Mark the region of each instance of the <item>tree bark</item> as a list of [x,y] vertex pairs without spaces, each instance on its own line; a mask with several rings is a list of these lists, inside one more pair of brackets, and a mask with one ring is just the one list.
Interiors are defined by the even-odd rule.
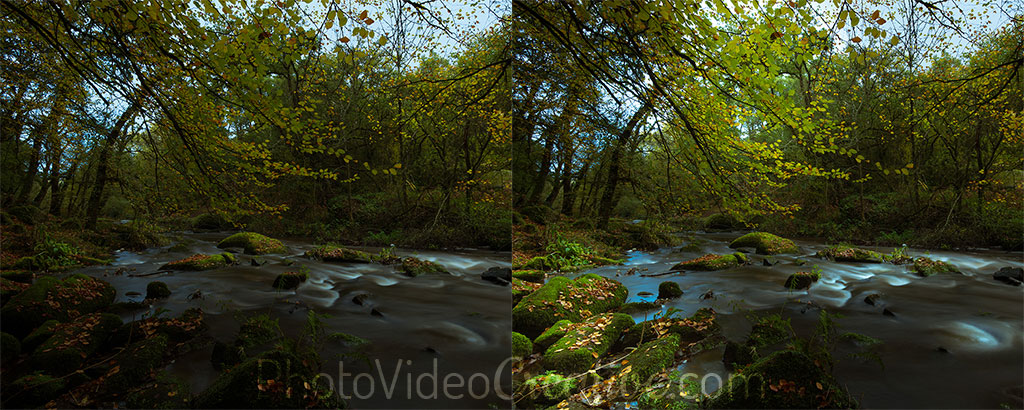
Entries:
[[647,115],[651,111],[651,106],[649,102],[645,102],[645,104],[632,116],[627,124],[620,132],[610,154],[608,174],[605,187],[598,210],[598,229],[606,229],[611,215],[616,205],[617,200],[616,191],[620,179],[619,170],[622,151],[626,146],[629,139],[638,125]]
[[91,230],[95,229],[99,214],[107,198],[104,194],[104,190],[108,179],[108,163],[111,150],[115,147],[117,140],[125,127],[130,120],[139,110],[139,104],[136,102],[125,111],[121,115],[113,127],[109,130],[101,147],[97,162],[96,176],[89,199],[86,211],[86,221],[85,228]]

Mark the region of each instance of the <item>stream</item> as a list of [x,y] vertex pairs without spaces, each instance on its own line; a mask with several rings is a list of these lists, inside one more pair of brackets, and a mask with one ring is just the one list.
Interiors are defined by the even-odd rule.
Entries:
[[[87,267],[76,271],[108,281],[118,290],[117,301],[143,300],[148,282],[161,281],[168,285],[173,294],[152,304],[148,312],[164,309],[163,317],[174,317],[191,307],[202,307],[213,338],[231,344],[239,328],[238,313],[248,316],[266,312],[279,319],[282,330],[290,337],[299,334],[306,322],[308,308],[331,316],[323,321],[328,333],[345,332],[371,341],[365,360],[348,359],[341,363],[336,355],[345,351],[340,345],[328,343],[320,355],[325,363],[322,371],[331,376],[334,387],[340,388],[351,408],[465,408],[510,407],[501,394],[511,390],[510,368],[502,363],[510,356],[511,298],[509,287],[492,284],[479,278],[488,267],[510,267],[509,253],[481,251],[436,251],[396,249],[397,256],[412,256],[444,265],[452,275],[427,274],[412,279],[396,272],[396,265],[318,262],[301,256],[314,245],[305,239],[281,240],[290,250],[290,255],[266,255],[267,265],[251,266],[251,256],[236,253],[239,264],[201,272],[174,271],[140,278],[128,275],[156,272],[163,264],[199,253],[211,254],[224,252],[215,245],[231,233],[222,233],[183,234],[190,241],[188,252],[168,252],[168,246],[138,252],[118,251],[112,265]],[[199,393],[219,375],[210,362],[212,345],[177,358],[166,370],[190,382],[193,393]],[[294,290],[280,291],[271,287],[276,275],[288,271],[297,271],[302,264],[308,268],[309,279]],[[458,374],[465,383],[458,387],[460,377],[452,376],[447,394],[443,391],[446,375]],[[146,310],[121,317],[126,321],[140,318]],[[354,302],[354,295],[369,294],[361,305]],[[203,297],[189,301],[189,296],[198,289]],[[421,401],[420,394],[430,398],[437,384],[437,397]],[[374,254],[380,249],[355,247]]]
[[[685,295],[662,306],[661,311],[674,307],[687,317],[703,306],[716,309],[726,339],[743,342],[751,327],[745,315],[779,313],[790,319],[798,335],[809,336],[817,325],[819,307],[844,316],[836,321],[840,332],[857,332],[884,341],[878,351],[885,369],[874,361],[849,357],[858,350],[848,342],[840,342],[834,354],[836,379],[846,386],[863,408],[997,408],[1004,404],[1020,409],[1024,385],[1024,287],[1008,285],[993,279],[992,274],[1004,266],[1024,267],[1021,254],[987,250],[965,251],[942,251],[909,248],[906,254],[954,263],[964,274],[938,274],[924,279],[908,271],[912,265],[896,265],[885,263],[836,263],[813,256],[826,245],[810,240],[794,240],[801,249],[800,255],[777,255],[778,265],[764,267],[762,255],[747,254],[752,264],[715,272],[686,272],[654,277],[640,276],[667,272],[674,264],[710,253],[726,254],[736,252],[727,245],[745,232],[692,234],[702,249],[692,252],[681,252],[676,248],[664,248],[653,252],[629,251],[624,266],[605,266],[573,274],[595,273],[621,282],[631,291],[627,302],[654,301],[661,281],[675,281],[682,287]],[[723,347],[696,355],[679,367],[683,374],[694,373],[702,378],[713,373],[727,381],[729,373],[722,363]],[[815,264],[821,269],[822,278],[806,290],[790,291],[782,285],[790,274],[800,271],[810,271]],[[880,303],[869,305],[863,299],[871,293],[881,293]],[[658,310],[632,315],[637,322],[652,318]],[[718,381],[711,375],[707,380],[708,391],[718,390]],[[863,247],[888,254],[892,248]],[[713,291],[713,299],[700,299],[707,290]],[[801,267],[794,263],[798,258],[807,262]],[[895,316],[883,315],[883,309],[889,309]],[[639,292],[651,292],[653,296],[638,296]],[[633,267],[640,272],[628,274]]]

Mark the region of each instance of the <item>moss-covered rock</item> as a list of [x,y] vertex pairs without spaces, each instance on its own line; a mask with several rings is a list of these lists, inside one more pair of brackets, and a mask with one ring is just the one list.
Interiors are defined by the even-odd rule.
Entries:
[[716,271],[738,266],[746,262],[746,256],[740,253],[726,255],[708,254],[701,257],[687,261],[682,262],[672,267],[673,270]]
[[551,326],[533,340],[533,345],[535,345],[538,350],[545,350],[563,337],[571,329],[573,322],[566,320],[560,320]]
[[276,340],[281,337],[282,333],[278,319],[272,317],[266,314],[260,314],[248,318],[241,324],[236,340],[235,345],[246,348],[250,348],[266,344]]
[[622,305],[628,296],[628,289],[619,282],[593,274],[585,274],[573,280],[563,277],[554,277],[539,289],[526,297],[513,308],[513,329],[529,337],[535,337],[559,320],[566,319],[577,322],[590,316],[615,309]]
[[28,270],[9,270],[7,271],[0,272],[0,278],[16,282],[27,284],[32,284],[36,276],[35,272]]
[[885,257],[882,253],[846,245],[832,245],[816,253],[816,257],[824,258],[840,262],[853,262],[880,263],[885,261]]
[[49,276],[40,277],[36,282],[24,291],[10,299],[0,311],[0,317],[5,331],[17,337],[23,337],[43,323],[51,319],[66,322],[83,314],[97,311],[110,305],[116,296],[116,291],[109,283],[81,274],[75,274],[61,281]]
[[578,379],[563,377],[565,376],[552,372],[548,372],[544,374],[535,376],[525,381],[515,393],[516,403],[516,408],[541,408],[555,404],[567,399],[577,390]]
[[529,282],[513,277],[511,284],[513,299],[512,304],[514,306],[520,302],[524,297],[537,290],[543,285],[540,283]]
[[5,396],[10,397],[9,401],[5,399],[4,408],[33,408],[38,407],[57,397],[59,393],[65,389],[66,385],[64,380],[60,378],[36,372],[37,373],[20,377],[11,383],[10,388],[5,388]]
[[308,278],[308,274],[305,272],[286,272],[278,275],[275,279],[272,286],[277,289],[293,289],[298,287],[300,283],[305,282]]
[[642,301],[640,302],[634,302],[626,303],[617,309],[617,312],[621,313],[630,314],[635,314],[660,309],[661,305],[657,303],[653,302]]
[[187,258],[167,263],[160,268],[162,270],[173,270],[196,271],[201,271],[215,269],[235,263],[234,255],[227,253],[212,255],[196,254]]
[[759,348],[776,344],[790,339],[792,335],[792,328],[788,319],[784,319],[777,315],[770,315],[758,319],[753,325],[745,345],[755,348]]
[[194,398],[193,406],[200,408],[341,408],[345,404],[329,385],[329,379],[317,377],[319,371],[305,364],[310,362],[286,351],[274,350],[248,359],[237,365],[229,372],[224,372],[204,391]]
[[739,369],[756,361],[758,357],[758,351],[752,346],[731,341],[727,341],[725,345],[722,362],[727,370]]
[[107,381],[106,386],[111,392],[122,392],[127,391],[141,381],[146,379],[152,371],[157,370],[163,362],[163,358],[168,346],[168,336],[159,334],[152,337],[141,340],[128,346],[117,361],[117,367],[108,371],[105,377]]
[[623,333],[622,337],[613,349],[617,351],[629,347],[636,347],[648,341],[671,334],[675,334],[679,336],[682,345],[698,342],[721,331],[721,328],[717,321],[717,313],[711,308],[701,308],[689,318],[667,317],[662,317],[637,323]]
[[373,261],[372,257],[369,253],[357,250],[334,245],[322,245],[305,252],[305,256],[311,258],[329,262],[368,263]]
[[177,409],[188,408],[191,394],[188,383],[184,381],[171,376],[165,372],[160,372],[154,381],[141,385],[134,389],[125,396],[125,403],[128,408],[139,409]]
[[820,368],[811,358],[797,351],[786,350],[774,353],[752,364],[741,373],[733,376],[707,404],[712,408],[855,408],[859,405],[835,380],[832,375]]
[[949,263],[942,261],[938,261],[925,257],[919,257],[914,259],[912,270],[914,273],[920,276],[925,277],[940,273],[960,273],[959,269],[955,266]]
[[178,242],[168,248],[168,252],[181,253],[185,253],[190,251],[190,245],[184,242]]
[[6,304],[10,299],[24,291],[30,287],[30,284],[9,280],[5,278],[0,278],[0,305]]
[[0,332],[0,359],[4,363],[12,361],[18,357],[21,354],[22,350],[21,342],[14,336],[10,334]]
[[171,292],[168,287],[166,283],[159,281],[154,281],[147,284],[146,293],[146,299],[152,299],[165,298],[170,296]]
[[812,284],[820,279],[821,275],[817,272],[797,272],[789,276],[785,282],[784,285],[787,289],[796,290],[809,288]]
[[52,336],[60,322],[56,320],[48,320],[35,329],[24,338],[21,343],[23,351],[30,352],[40,345]]
[[546,277],[545,271],[540,270],[514,270],[512,274],[514,278],[520,279],[520,280],[528,282],[540,283],[543,284]]
[[663,337],[653,340],[642,345],[627,356],[623,361],[627,366],[619,371],[618,382],[628,391],[637,391],[650,384],[650,378],[675,362],[675,355],[680,347],[680,337],[675,334],[670,334]]
[[425,274],[445,274],[449,273],[443,266],[434,262],[422,260],[414,257],[406,257],[402,259],[402,263],[399,268],[400,272],[410,277],[416,277]]
[[683,292],[680,287],[678,283],[670,281],[664,281],[659,284],[658,291],[658,299],[667,299],[676,298],[682,296]]
[[515,357],[525,357],[531,354],[533,350],[533,345],[530,339],[520,333],[514,332],[512,334],[512,355]]
[[51,374],[67,374],[81,367],[86,358],[102,346],[108,337],[114,333],[122,324],[121,319],[116,315],[105,313],[97,313],[83,316],[70,323],[61,324],[56,327],[53,335],[44,342],[29,356],[28,361],[30,367]]
[[609,349],[620,336],[622,332],[634,324],[630,316],[619,313],[608,313],[593,316],[577,326],[573,326],[565,335],[547,349],[542,360],[542,364],[545,369],[552,370],[562,374],[574,374],[583,372],[591,368]]
[[231,235],[219,242],[217,248],[243,248],[245,254],[256,255],[287,253],[288,249],[280,240],[274,239],[257,233],[249,232],[242,232]]
[[766,255],[771,255],[791,253],[798,253],[799,249],[792,240],[783,238],[770,233],[762,232],[753,232],[742,236],[732,241],[729,245],[730,248],[739,248],[746,247],[755,248],[757,254]]
[[180,344],[191,341],[208,329],[203,312],[197,308],[190,308],[177,317],[173,318],[148,318],[127,323],[122,326],[112,335],[108,344],[111,346],[124,347],[130,342],[136,341],[141,336],[151,337],[160,334],[166,335],[172,344]]

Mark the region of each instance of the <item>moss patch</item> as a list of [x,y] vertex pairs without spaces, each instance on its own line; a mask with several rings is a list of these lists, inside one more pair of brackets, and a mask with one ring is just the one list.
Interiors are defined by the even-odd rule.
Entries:
[[402,263],[399,269],[401,272],[407,276],[414,277],[426,274],[431,274],[436,273],[441,274],[445,274],[449,273],[443,266],[434,262],[422,260],[414,257],[407,257],[402,259]]
[[529,337],[535,337],[559,320],[565,319],[575,322],[580,321],[595,314],[606,312],[618,308],[627,298],[628,290],[619,282],[593,274],[585,274],[574,280],[563,277],[554,277],[539,289],[521,300],[513,310],[513,329]]
[[594,316],[577,325],[570,325],[569,331],[560,339],[546,350],[542,363],[545,369],[552,370],[562,374],[574,374],[584,372],[591,368],[601,356],[605,354],[624,331],[634,324],[632,318],[627,315],[619,313],[612,313]]
[[236,247],[243,248],[245,253],[251,255],[257,255],[281,253],[287,253],[288,249],[280,240],[274,239],[257,233],[249,232],[241,232],[232,235],[224,239],[218,243],[217,248],[223,248]]
[[223,254],[212,255],[196,254],[187,258],[168,263],[161,267],[162,270],[172,270],[201,271],[214,269],[234,263],[235,257],[229,253],[221,253]]
[[675,363],[675,355],[680,347],[680,337],[675,334],[670,334],[664,337],[653,340],[642,345],[623,359],[625,367],[618,373],[617,381],[629,391],[637,391],[649,384],[651,377]]
[[683,295],[683,292],[680,287],[678,283],[670,281],[664,281],[659,284],[658,291],[658,298],[661,299],[677,298]]
[[0,312],[4,330],[18,337],[23,337],[43,323],[51,319],[66,322],[83,314],[97,311],[110,305],[116,296],[116,291],[109,283],[81,274],[77,274],[60,281],[52,277],[41,277],[32,285],[24,291],[10,299]]
[[373,261],[372,257],[369,253],[334,245],[322,245],[305,252],[305,256],[327,262],[369,263]]
[[158,281],[154,281],[147,284],[146,293],[146,298],[148,299],[165,298],[171,295],[171,292],[165,282]]
[[513,277],[511,285],[513,297],[513,306],[519,303],[524,298],[531,293],[542,287],[542,283],[529,282]]
[[855,408],[859,405],[846,391],[839,386],[831,375],[816,365],[812,359],[800,352],[787,350],[769,355],[746,368],[743,373],[731,377],[726,384],[708,403],[710,408]]
[[746,256],[739,253],[726,255],[708,254],[701,257],[687,261],[682,262],[672,267],[673,270],[716,271],[738,266],[746,261]]
[[304,361],[299,356],[283,351],[270,351],[244,361],[236,366],[229,372],[222,373],[209,387],[195,398],[193,405],[199,408],[339,408],[344,406],[343,402],[328,384],[327,379],[315,377],[319,372],[306,365],[309,361]]
[[65,389],[65,383],[63,379],[50,376],[45,374],[37,373],[21,377],[12,382],[9,388],[9,392],[4,395],[10,394],[10,402],[5,402],[5,407],[14,408],[32,408],[40,406],[56,397],[59,393]]
[[667,316],[638,323],[634,325],[623,334],[621,339],[616,345],[616,351],[628,347],[636,347],[648,341],[672,334],[679,335],[681,345],[686,345],[700,341],[719,332],[721,328],[717,321],[717,314],[711,308],[702,308],[689,318],[682,318]]
[[920,276],[925,277],[940,273],[960,273],[960,271],[953,265],[946,262],[933,260],[926,257],[919,257],[914,259],[914,263],[912,269],[914,273]]
[[652,302],[645,302],[632,302],[624,304],[616,311],[620,313],[631,314],[635,314],[659,309],[662,307],[658,303]]
[[880,263],[885,261],[885,256],[878,252],[854,247],[847,245],[833,245],[816,253],[816,256],[840,262],[853,262]]
[[525,357],[531,354],[533,350],[533,345],[529,338],[517,332],[512,332],[512,355],[516,357]]
[[729,244],[729,248],[735,248],[748,247],[755,248],[757,254],[766,255],[772,255],[790,253],[798,253],[799,249],[793,241],[765,232],[751,232],[736,239]]
[[29,366],[34,369],[41,370],[50,374],[67,374],[81,367],[87,357],[99,349],[111,334],[121,326],[122,322],[120,318],[111,314],[90,314],[82,317],[73,322],[59,325],[55,328],[53,335],[40,345],[28,359]]
[[541,270],[514,270],[512,274],[514,278],[529,282],[539,283],[543,284],[546,277],[545,272]]

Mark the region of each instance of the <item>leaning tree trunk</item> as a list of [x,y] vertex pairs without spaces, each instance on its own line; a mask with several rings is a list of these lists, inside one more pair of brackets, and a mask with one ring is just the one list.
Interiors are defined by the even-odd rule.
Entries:
[[98,217],[101,210],[107,197],[104,194],[105,186],[108,180],[108,164],[110,152],[115,146],[118,138],[126,125],[139,109],[138,103],[136,102],[124,112],[118,119],[114,126],[108,133],[102,145],[97,161],[96,175],[93,188],[91,192],[86,210],[86,220],[85,229],[95,230]]
[[616,191],[620,178],[619,174],[621,154],[634,130],[638,125],[646,116],[651,109],[651,105],[648,101],[632,116],[626,126],[620,133],[614,145],[609,161],[608,175],[598,211],[598,229],[606,229],[612,212],[616,205],[617,200]]

